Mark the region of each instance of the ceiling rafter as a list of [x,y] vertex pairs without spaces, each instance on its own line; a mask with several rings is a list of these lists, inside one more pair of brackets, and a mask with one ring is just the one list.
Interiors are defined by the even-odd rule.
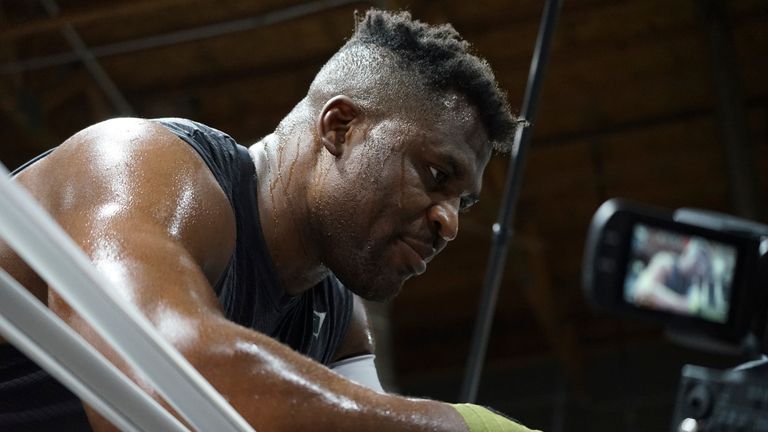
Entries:
[[[108,6],[76,12],[65,13],[55,17],[44,18],[20,24],[10,25],[0,31],[0,40],[7,41],[39,33],[56,31],[66,24],[75,26],[100,21],[135,15],[151,13],[164,9],[185,4],[189,5],[191,0],[145,0],[115,4],[110,2]],[[199,3],[201,0],[192,0]]]

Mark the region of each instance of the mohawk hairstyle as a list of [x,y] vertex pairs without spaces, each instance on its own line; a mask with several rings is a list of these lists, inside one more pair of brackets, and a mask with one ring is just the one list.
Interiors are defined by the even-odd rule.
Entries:
[[490,140],[497,151],[508,152],[516,129],[527,123],[511,113],[504,93],[499,87],[488,62],[474,54],[469,43],[449,24],[433,26],[412,19],[409,12],[393,12],[371,9],[363,16],[356,12],[355,32],[342,50],[360,44],[379,47],[391,52],[400,67],[416,71],[427,88],[438,91],[454,91],[465,96],[476,108]]

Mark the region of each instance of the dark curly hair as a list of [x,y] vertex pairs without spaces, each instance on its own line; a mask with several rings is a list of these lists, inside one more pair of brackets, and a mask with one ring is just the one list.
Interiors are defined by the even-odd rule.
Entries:
[[473,54],[470,46],[450,24],[432,26],[413,19],[408,12],[393,12],[371,9],[363,15],[356,13],[356,22],[354,34],[347,42],[321,70],[310,88],[310,94],[320,98],[342,91],[372,105],[382,104],[385,99],[400,104],[410,99],[411,93],[426,90],[433,95],[452,91],[464,96],[477,110],[481,121],[496,151],[508,152],[517,127],[525,123],[511,113],[504,93],[499,87],[487,61]]

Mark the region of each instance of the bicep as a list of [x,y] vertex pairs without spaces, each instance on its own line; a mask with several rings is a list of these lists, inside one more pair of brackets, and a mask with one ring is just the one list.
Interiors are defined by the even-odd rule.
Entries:
[[[156,227],[131,224],[136,228],[141,228],[137,234],[124,236],[117,232],[109,241],[101,238],[94,248],[87,242],[81,243],[97,269],[106,277],[110,290],[117,294],[118,300],[131,304],[149,319],[162,337],[190,360],[198,356],[204,346],[200,336],[213,318],[221,315],[214,295],[206,279],[188,252],[176,242],[155,234]],[[68,306],[55,292],[54,286],[49,295],[49,306],[108,359],[172,412],[171,406],[165,402],[151,385],[135,374],[135,369],[98,333],[96,328]],[[117,430],[87,405],[86,410],[92,428],[96,431],[112,431]]]
[[[159,329],[164,328],[163,324],[167,317],[176,317],[179,322],[183,316],[188,321],[198,314],[220,314],[217,300],[209,282],[195,258],[181,243],[162,234],[162,229],[154,225],[134,221],[105,235],[94,235],[72,236],[90,258],[97,270],[105,276],[112,290],[120,300],[131,304],[146,315]],[[56,294],[52,293],[51,308],[56,309]]]

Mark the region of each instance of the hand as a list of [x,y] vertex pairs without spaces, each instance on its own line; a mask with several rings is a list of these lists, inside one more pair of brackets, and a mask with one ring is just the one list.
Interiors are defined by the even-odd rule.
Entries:
[[533,432],[532,430],[501,414],[481,406],[472,404],[453,404],[452,407],[457,410],[464,420],[467,425],[469,432]]

